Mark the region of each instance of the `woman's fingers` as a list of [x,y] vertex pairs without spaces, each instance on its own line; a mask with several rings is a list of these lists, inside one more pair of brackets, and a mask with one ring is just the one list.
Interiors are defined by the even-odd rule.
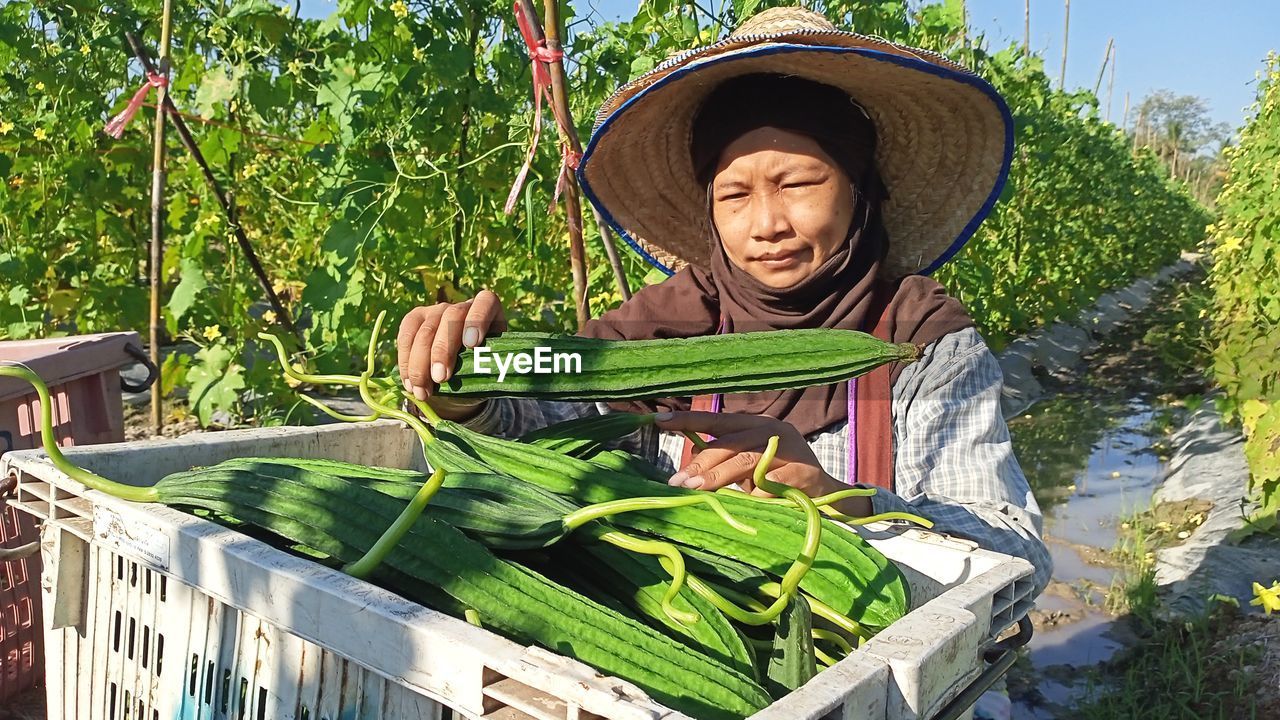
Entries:
[[431,361],[431,350],[442,316],[449,305],[442,304],[415,310],[421,310],[421,317],[408,340],[408,349],[407,354],[403,349],[407,329],[412,327],[407,318],[398,342],[402,363],[402,378],[408,381],[411,391],[418,400],[425,400],[431,387],[430,367]]
[[463,343],[464,322],[472,305],[472,300],[450,306],[443,313],[431,347],[431,357],[430,376],[432,381],[438,385],[446,382],[452,373]]
[[481,344],[488,332],[505,330],[506,323],[500,300],[493,292],[484,289],[472,300],[454,304],[445,303],[415,308],[404,316],[397,337],[397,359],[401,375],[407,387],[419,401],[425,401],[437,384],[445,382],[452,376],[459,352],[465,347],[470,348]]
[[732,484],[750,480],[752,475],[771,434],[768,427],[758,425],[746,430],[719,437],[696,455],[687,466],[669,480],[669,484],[707,490],[715,490]]
[[500,301],[496,294],[488,290],[481,290],[473,300],[465,318],[462,336],[462,345],[467,348],[473,348],[481,344],[489,332],[500,332],[504,330],[506,325],[503,309]]

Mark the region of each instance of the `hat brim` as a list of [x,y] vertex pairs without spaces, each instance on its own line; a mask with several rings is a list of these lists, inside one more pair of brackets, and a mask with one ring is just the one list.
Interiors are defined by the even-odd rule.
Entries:
[[989,83],[972,73],[921,58],[867,47],[771,42],[688,59],[676,67],[659,67],[657,79],[630,82],[640,87],[601,117],[584,151],[577,173],[585,194],[609,224],[644,260],[670,274],[687,262],[707,267],[710,234],[705,209],[705,189],[696,183],[689,147],[693,118],[706,95],[721,82],[735,76],[761,72],[795,75],[844,89],[867,110],[878,132],[877,162],[890,196],[883,209],[890,245],[885,271],[893,277],[934,271],[962,248],[998,200],[1007,179],[1014,143],[1012,118],[1006,102]]

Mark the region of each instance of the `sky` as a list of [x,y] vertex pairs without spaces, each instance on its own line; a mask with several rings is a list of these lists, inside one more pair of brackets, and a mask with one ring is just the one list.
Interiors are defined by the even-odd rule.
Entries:
[[[1129,93],[1132,105],[1156,89],[1168,89],[1180,95],[1194,95],[1205,99],[1213,119],[1238,128],[1254,98],[1255,78],[1269,49],[1280,52],[1280,0],[1072,0],[1066,83],[1068,88],[1094,87],[1109,37],[1115,37],[1115,80],[1111,103],[1111,119],[1118,124],[1122,120],[1125,94]],[[994,49],[1023,38],[1024,0],[967,0],[971,27],[988,37],[988,46]],[[1049,76],[1056,78],[1061,64],[1064,0],[1031,0],[1031,45],[1044,55]],[[641,0],[587,0],[605,20],[631,16]],[[335,6],[334,0],[302,0],[304,15],[324,16]],[[1105,104],[1108,78],[1104,77],[1100,95]]]

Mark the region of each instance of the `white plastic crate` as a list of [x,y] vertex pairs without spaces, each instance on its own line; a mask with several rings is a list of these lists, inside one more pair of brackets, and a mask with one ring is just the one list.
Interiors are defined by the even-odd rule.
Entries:
[[[658,704],[632,685],[540,648],[526,647],[210,522],[162,506],[131,504],[87,489],[55,470],[40,451],[22,451],[0,458],[0,477],[17,477],[16,507],[41,519],[45,574],[42,579],[50,720],[210,718],[252,719],[431,718],[453,715],[499,720],[651,719],[684,717]],[[760,720],[930,718],[983,670],[982,651],[1030,608],[1030,564],[929,532],[883,528],[859,531],[905,571],[917,608],[840,663],[754,717]],[[243,455],[317,457],[399,467],[422,467],[416,437],[398,422],[239,431],[67,450],[74,463],[121,482],[148,485],[170,473]]]

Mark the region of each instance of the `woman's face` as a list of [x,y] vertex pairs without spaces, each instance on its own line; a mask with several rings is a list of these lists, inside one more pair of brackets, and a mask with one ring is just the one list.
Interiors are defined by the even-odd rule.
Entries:
[[730,261],[770,288],[785,289],[805,279],[843,246],[852,218],[854,200],[850,182],[843,170],[809,136],[765,126],[749,132],[730,143],[721,154],[712,185],[712,216]]

